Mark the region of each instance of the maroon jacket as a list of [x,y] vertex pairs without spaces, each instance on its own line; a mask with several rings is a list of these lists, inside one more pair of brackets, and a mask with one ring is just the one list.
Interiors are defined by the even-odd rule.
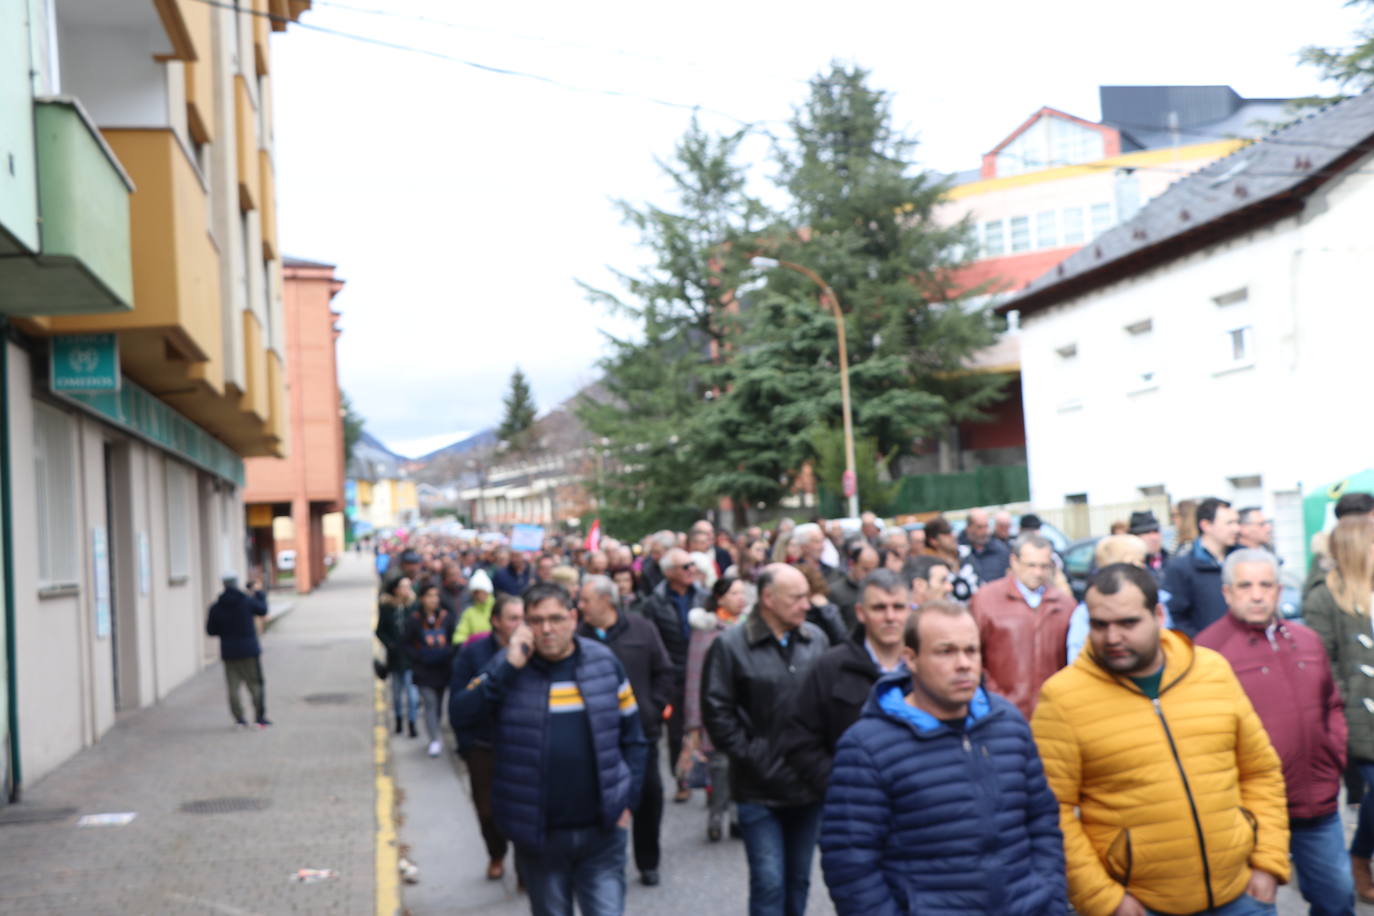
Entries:
[[1290,818],[1310,818],[1328,815],[1337,809],[1341,776],[1346,764],[1347,729],[1342,700],[1319,636],[1307,627],[1279,620],[1271,642],[1262,627],[1246,624],[1229,613],[1197,634],[1196,644],[1216,650],[1228,660],[1259,715],[1283,764]]

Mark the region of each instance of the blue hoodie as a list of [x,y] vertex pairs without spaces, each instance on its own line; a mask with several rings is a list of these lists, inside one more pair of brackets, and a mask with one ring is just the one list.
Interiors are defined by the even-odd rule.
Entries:
[[824,808],[820,839],[824,877],[839,915],[890,916],[913,912],[946,916],[1061,916],[1068,908],[1058,804],[1048,786],[1029,727],[1017,709],[1006,699],[978,689],[961,730],[905,703],[912,677],[899,672],[876,683],[859,719],[840,739]]

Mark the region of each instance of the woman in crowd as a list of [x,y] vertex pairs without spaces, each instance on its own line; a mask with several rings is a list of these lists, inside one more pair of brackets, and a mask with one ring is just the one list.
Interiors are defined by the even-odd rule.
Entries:
[[452,640],[460,647],[472,639],[491,631],[491,616],[494,603],[493,585],[487,571],[479,569],[470,578],[468,587],[473,601],[460,617]]
[[[725,813],[730,803],[728,760],[725,754],[714,751],[704,730],[701,715],[701,675],[708,650],[719,634],[742,619],[746,606],[746,592],[742,581],[727,574],[718,579],[713,585],[705,607],[692,609],[689,614],[690,635],[686,669],[683,749],[675,767],[679,780],[685,780],[695,761],[706,760],[709,776],[708,801],[708,838],[713,842],[721,840]],[[732,821],[731,829],[732,835],[738,831]]]
[[618,593],[617,609],[619,613],[628,613],[632,611],[639,599],[637,578],[633,569],[629,566],[620,566],[611,569],[609,573],[610,577],[617,587]]
[[386,663],[395,721],[394,732],[401,735],[404,721],[408,723],[410,737],[417,737],[416,720],[418,705],[418,693],[413,681],[409,654],[405,650],[404,637],[405,615],[415,599],[410,578],[404,576],[388,585],[384,592],[389,600],[379,602],[375,634],[386,650]]
[[829,586],[824,576],[819,570],[809,566],[798,566],[800,570],[806,578],[810,592],[810,604],[807,611],[806,619],[817,626],[824,632],[832,646],[839,645],[846,641],[848,637],[839,608],[829,599]]
[[1374,519],[1362,513],[1339,519],[1327,542],[1332,568],[1325,580],[1310,591],[1302,604],[1305,623],[1319,634],[1331,661],[1332,672],[1344,698],[1348,732],[1347,748],[1333,749],[1357,764],[1367,787],[1358,812],[1357,827],[1350,848],[1351,866],[1357,894],[1362,902],[1374,903],[1374,880],[1371,876],[1371,856],[1374,852],[1374,792],[1369,787],[1374,784],[1374,678],[1365,673],[1374,670],[1374,631],[1371,627],[1371,605],[1374,595]]
[[407,616],[404,643],[412,664],[414,682],[420,693],[427,736],[430,740],[428,751],[430,757],[438,757],[442,749],[440,728],[443,695],[451,680],[454,650],[453,639],[456,621],[440,604],[438,586],[430,580],[419,585],[417,601]]

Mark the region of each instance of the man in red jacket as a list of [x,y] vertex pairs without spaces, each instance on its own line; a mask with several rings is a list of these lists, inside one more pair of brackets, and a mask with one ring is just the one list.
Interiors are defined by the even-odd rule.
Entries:
[[1344,863],[1344,834],[1338,809],[1339,782],[1346,763],[1347,731],[1342,702],[1321,639],[1309,628],[1280,619],[1277,614],[1280,591],[1278,563],[1272,552],[1257,548],[1236,550],[1226,557],[1221,573],[1222,591],[1230,612],[1198,633],[1196,643],[1221,653],[1230,663],[1252,703],[1283,763],[1291,831],[1290,850],[1301,893],[1314,914],[1354,914],[1353,876]]
[[1029,721],[1044,682],[1067,664],[1065,639],[1075,604],[1071,596],[1055,588],[1051,581],[1055,568],[1051,542],[1035,533],[1019,535],[1012,547],[1009,574],[985,585],[972,596],[969,607],[978,624],[986,689],[1011,701]]

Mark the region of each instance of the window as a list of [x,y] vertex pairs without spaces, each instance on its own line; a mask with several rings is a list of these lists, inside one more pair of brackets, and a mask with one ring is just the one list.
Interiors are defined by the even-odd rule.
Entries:
[[1230,329],[1224,332],[1224,347],[1223,366],[1236,366],[1250,364],[1253,360],[1253,353],[1252,328],[1248,325]]
[[982,252],[985,257],[994,257],[1003,255],[1005,251],[1004,226],[1002,219],[983,223],[983,231]]
[[180,582],[189,578],[190,572],[191,529],[189,511],[191,495],[192,475],[188,467],[168,458],[165,463],[165,479],[168,549],[168,577],[171,582]]
[[1091,233],[1094,238],[1111,228],[1113,222],[1112,207],[1110,203],[1093,204],[1090,211],[1091,227]]
[[78,584],[79,580],[79,562],[82,555],[77,529],[77,514],[73,422],[67,414],[42,404],[34,403],[34,429],[35,491],[37,506],[37,539],[39,558],[39,588]]
[[1011,252],[1020,252],[1029,250],[1031,245],[1029,216],[1011,217],[1010,224],[1011,246]]
[[1085,241],[1084,226],[1084,215],[1081,207],[1065,208],[1062,212],[1062,225],[1063,231],[1062,244],[1067,245],[1080,245]]
[[1080,394],[1082,389],[1081,382],[1082,370],[1076,342],[1058,347],[1055,351],[1057,358],[1057,370],[1059,394],[1057,409],[1060,413],[1081,409],[1083,405]]
[[1049,248],[1058,246],[1058,213],[1052,210],[1039,212],[1036,217],[1036,247],[1041,248]]
[[1218,327],[1220,334],[1220,363],[1218,371],[1223,372],[1252,365],[1254,360],[1254,348],[1252,311],[1248,298],[1248,288],[1242,287],[1212,298],[1217,307]]
[[1129,348],[1127,393],[1137,393],[1152,390],[1157,386],[1157,359],[1155,338],[1152,319],[1144,319],[1126,326],[1125,330],[1129,337]]

